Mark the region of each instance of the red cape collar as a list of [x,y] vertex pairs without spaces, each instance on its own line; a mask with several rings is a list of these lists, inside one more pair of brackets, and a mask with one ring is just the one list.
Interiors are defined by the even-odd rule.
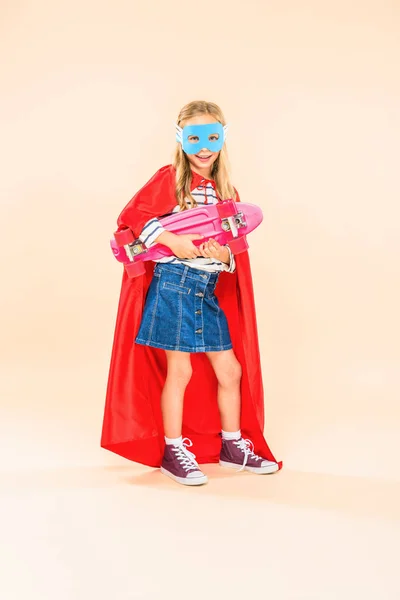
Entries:
[[196,188],[200,185],[205,184],[206,186],[209,182],[215,189],[215,181],[210,179],[208,179],[202,176],[196,172],[192,170],[191,169],[192,176],[191,187],[191,191]]

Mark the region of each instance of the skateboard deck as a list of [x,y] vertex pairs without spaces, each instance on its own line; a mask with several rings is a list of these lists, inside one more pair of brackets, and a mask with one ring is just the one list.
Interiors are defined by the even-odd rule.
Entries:
[[[248,246],[246,235],[259,226],[263,219],[262,210],[257,205],[241,202],[236,204],[234,200],[227,200],[214,205],[206,205],[168,215],[159,219],[160,223],[167,230],[178,235],[189,234],[203,234],[203,239],[193,241],[194,245],[198,246],[211,238],[216,239],[220,245],[228,244],[233,254],[238,254],[247,250]],[[167,246],[158,243],[148,248],[139,239],[135,239],[130,228],[114,233],[114,238],[110,243],[115,258],[120,262],[124,263],[126,271],[131,278],[145,273],[143,261],[150,260],[156,260],[164,257],[173,256],[173,252]]]

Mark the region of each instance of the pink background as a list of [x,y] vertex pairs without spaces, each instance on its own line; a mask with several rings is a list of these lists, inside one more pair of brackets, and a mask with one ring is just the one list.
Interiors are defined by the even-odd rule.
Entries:
[[398,478],[400,394],[399,343],[400,272],[399,199],[399,5],[393,2],[287,2],[249,3],[226,21],[230,1],[216,3],[204,27],[191,8],[186,27],[176,25],[187,2],[140,4],[120,1],[107,5],[87,0],[83,3],[19,2],[3,6],[0,42],[3,60],[1,86],[1,154],[2,290],[0,301],[2,344],[2,405],[1,436],[10,453],[1,455],[6,468],[60,464],[110,464],[119,459],[98,449],[103,406],[121,274],[108,246],[118,213],[137,189],[161,166],[171,161],[174,144],[173,123],[182,104],[194,99],[208,99],[221,105],[231,126],[228,141],[234,182],[243,200],[260,204],[266,220],[250,239],[266,397],[266,433],[271,446],[287,467],[303,471]]
[[[165,600],[169,598],[252,600],[399,600],[398,558],[400,490],[400,318],[399,144],[400,134],[400,2],[393,0],[265,0],[197,2],[183,1],[4,0],[0,7],[0,211],[1,231],[0,516],[0,597],[6,600]],[[205,465],[210,484],[191,491],[152,471],[99,449],[106,385],[122,270],[108,247],[119,211],[157,169],[171,161],[175,142],[174,122],[182,105],[196,98],[220,103],[231,126],[228,141],[234,182],[243,200],[261,205],[266,219],[249,238],[266,396],[266,437],[284,468],[279,474],[261,478],[248,473],[227,473],[216,465]]]

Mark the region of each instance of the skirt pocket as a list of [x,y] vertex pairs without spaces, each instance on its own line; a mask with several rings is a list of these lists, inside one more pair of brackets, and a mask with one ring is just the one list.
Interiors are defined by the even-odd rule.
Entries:
[[183,294],[190,294],[191,288],[186,287],[181,285],[166,281],[163,284],[162,288],[168,290]]

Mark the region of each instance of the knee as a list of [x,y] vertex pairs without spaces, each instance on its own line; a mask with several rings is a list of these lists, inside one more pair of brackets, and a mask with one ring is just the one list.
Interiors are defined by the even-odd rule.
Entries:
[[233,361],[228,365],[218,374],[218,378],[219,384],[225,387],[230,387],[239,385],[241,380],[242,374],[242,367],[238,361]]
[[190,362],[186,363],[176,364],[168,368],[168,377],[177,385],[186,387],[190,380],[193,372]]

